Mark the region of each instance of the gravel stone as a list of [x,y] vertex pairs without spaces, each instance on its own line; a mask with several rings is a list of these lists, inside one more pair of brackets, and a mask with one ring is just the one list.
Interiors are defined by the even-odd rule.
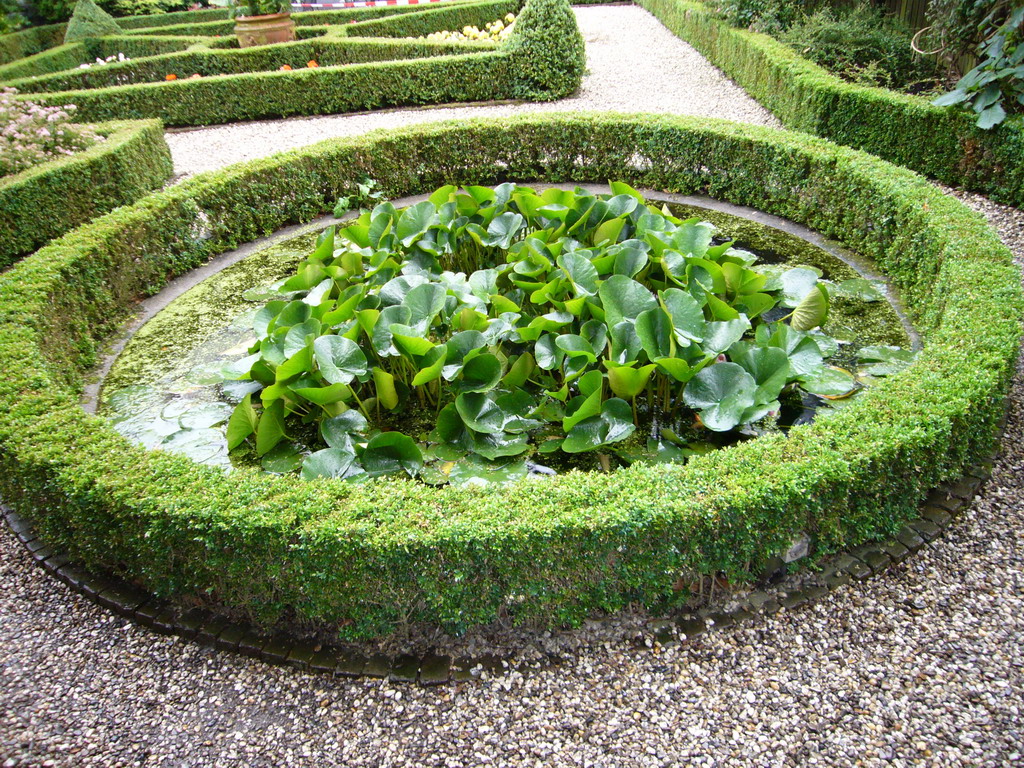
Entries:
[[178,179],[335,137],[360,135],[371,130],[446,120],[509,116],[535,112],[617,111],[697,115],[781,127],[776,119],[690,46],[675,36],[646,10],[631,6],[577,7],[575,11],[586,45],[588,72],[577,95],[551,103],[523,103],[393,110],[357,114],[241,123],[209,128],[178,130],[167,134]]

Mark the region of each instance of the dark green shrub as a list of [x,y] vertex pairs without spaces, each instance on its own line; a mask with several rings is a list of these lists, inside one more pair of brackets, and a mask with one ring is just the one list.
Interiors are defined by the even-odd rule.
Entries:
[[803,16],[806,9],[803,0],[726,0],[717,7],[726,21],[736,27],[747,28],[769,34],[776,34],[787,30]]
[[904,90],[913,90],[935,84],[935,64],[914,52],[911,46],[912,33],[909,28],[897,20],[885,17],[879,10],[866,5],[856,5],[851,10],[837,11],[827,8],[802,18],[777,36],[804,56],[837,75],[852,82]]
[[94,0],[77,0],[74,11],[65,34],[65,43],[70,43],[82,40],[121,34],[123,30],[112,17],[98,6]]

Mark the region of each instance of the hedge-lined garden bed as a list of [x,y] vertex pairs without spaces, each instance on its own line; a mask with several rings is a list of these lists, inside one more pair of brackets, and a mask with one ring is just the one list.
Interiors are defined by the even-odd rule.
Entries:
[[132,203],[162,185],[172,174],[171,156],[159,120],[117,122],[98,125],[94,128],[105,140],[86,150],[64,158],[39,165],[0,181],[0,269],[38,248],[50,240],[117,207]]
[[[0,494],[36,523],[42,538],[67,549],[86,566],[117,572],[162,595],[193,595],[234,607],[268,623],[286,616],[338,625],[348,637],[385,633],[409,621],[430,621],[454,631],[506,615],[556,625],[634,602],[660,607],[680,597],[673,587],[681,577],[720,572],[735,580],[747,579],[802,531],[811,532],[821,553],[893,533],[934,484],[957,475],[991,445],[1021,337],[1022,297],[1019,271],[984,220],[912,173],[856,151],[806,136],[701,119],[582,115],[441,124],[328,142],[191,180],[95,221],[19,263],[0,280]],[[925,340],[924,350],[909,370],[878,384],[829,418],[692,459],[685,465],[636,466],[610,473],[571,474],[499,487],[437,489],[403,479],[355,485],[338,480],[306,482],[244,470],[227,475],[174,454],[142,451],[78,406],[80,385],[98,346],[139,298],[212,256],[291,223],[311,220],[368,175],[394,198],[448,184],[490,184],[504,179],[584,182],[614,179],[665,192],[702,193],[793,219],[855,248],[892,277]]]
[[995,199],[1019,206],[1024,204],[1024,119],[1012,118],[993,130],[982,130],[973,125],[977,115],[961,109],[934,107],[927,98],[907,95],[885,89],[851,84],[804,58],[788,46],[767,35],[731,27],[705,5],[685,0],[636,0],[678,36],[687,41],[773,113],[789,128],[810,132],[848,146],[855,147],[955,186],[982,191]]
[[[0,76],[30,99],[44,105],[76,104],[78,118],[91,121],[159,116],[167,125],[202,125],[268,117],[340,113],[396,106],[510,99],[552,100],[568,95],[578,87],[584,67],[583,42],[567,0],[486,0],[445,4],[374,19],[383,9],[373,8],[301,15],[297,42],[233,50],[217,37],[167,36],[167,32],[201,34],[208,23],[189,28],[163,27],[159,36],[125,35],[56,49],[0,70]],[[510,13],[520,13],[510,39],[500,46],[485,42],[436,42],[413,39],[433,32],[485,25]],[[132,60],[83,69],[77,65],[121,52]]]

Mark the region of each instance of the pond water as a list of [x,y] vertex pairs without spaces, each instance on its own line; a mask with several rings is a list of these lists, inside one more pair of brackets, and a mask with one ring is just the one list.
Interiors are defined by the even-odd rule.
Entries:
[[[196,461],[228,469],[256,464],[251,451],[227,452],[226,424],[236,403],[260,387],[252,382],[222,382],[220,372],[225,364],[245,357],[255,339],[251,321],[265,302],[243,298],[246,292],[291,276],[297,264],[308,256],[322,227],[256,251],[198,284],[168,304],[131,336],[103,381],[96,412],[109,419],[118,431],[144,447],[183,453]],[[735,246],[756,253],[760,263],[814,268],[834,284],[860,278],[867,294],[876,293],[873,302],[833,296],[830,317],[822,330],[842,343],[831,365],[852,367],[855,350],[866,345],[891,345],[910,349],[916,343],[909,326],[900,315],[893,291],[867,267],[786,231],[719,210],[669,203],[672,214],[681,218],[698,217],[717,226],[719,240],[735,240]],[[804,394],[802,401],[789,403],[779,420],[780,427],[803,423],[842,403]],[[304,452],[283,444],[262,459],[264,470],[282,473],[298,469]],[[601,468],[594,456],[571,465],[578,468]],[[567,468],[555,460],[546,462],[560,470]],[[648,201],[661,205],[655,195]],[[720,439],[720,445],[736,439]]]

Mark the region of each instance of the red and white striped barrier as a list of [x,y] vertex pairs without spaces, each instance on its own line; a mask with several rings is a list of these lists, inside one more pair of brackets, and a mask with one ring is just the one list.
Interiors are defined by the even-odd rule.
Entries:
[[350,0],[346,2],[300,3],[292,3],[291,8],[296,11],[309,10],[329,10],[384,6],[393,6],[416,5],[441,2],[445,0]]

